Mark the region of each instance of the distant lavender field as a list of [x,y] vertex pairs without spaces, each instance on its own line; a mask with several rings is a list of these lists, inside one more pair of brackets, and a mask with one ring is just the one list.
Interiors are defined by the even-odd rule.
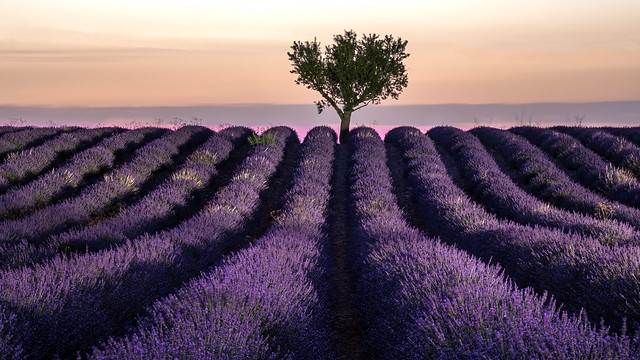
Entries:
[[[371,126],[352,129],[346,144],[338,144],[334,128],[308,125],[304,137],[288,126],[269,126],[258,133],[246,126],[165,124],[168,128],[135,123],[130,127],[0,126],[0,359],[628,359],[640,359],[640,285],[640,127],[532,126],[526,118],[521,124],[504,130],[496,126],[456,127],[425,123],[426,132],[417,127],[389,125],[383,136]],[[625,116],[619,103],[617,116],[630,119],[634,102]],[[105,114],[86,110],[87,122]],[[267,108],[265,118],[286,107]],[[579,111],[596,116],[588,107],[575,107]]]

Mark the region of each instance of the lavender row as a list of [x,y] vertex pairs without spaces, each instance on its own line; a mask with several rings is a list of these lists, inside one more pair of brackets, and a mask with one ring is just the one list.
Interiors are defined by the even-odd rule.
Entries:
[[637,127],[601,127],[600,129],[604,131],[608,132],[616,136],[623,137],[631,142],[637,146],[640,146],[640,127],[636,126]]
[[593,215],[602,220],[614,219],[633,225],[636,229],[640,229],[640,210],[612,201],[585,188],[572,180],[551,161],[547,157],[542,151],[520,136],[504,130],[486,127],[482,127],[469,130],[479,138],[486,147],[498,152],[512,168],[516,172],[517,179],[526,187],[529,192],[538,197],[568,210],[578,211],[587,215]]
[[141,185],[151,177],[156,171],[173,164],[173,160],[180,152],[180,148],[209,134],[210,130],[203,127],[190,126],[181,128],[149,143],[138,150],[131,161],[105,175],[103,180],[86,188],[77,196],[66,200],[58,204],[47,207],[19,220],[10,220],[0,223],[0,244],[5,245],[23,243],[32,243],[37,244],[48,236],[72,226],[82,225],[94,217],[128,196],[139,190]]
[[590,150],[586,148],[576,139],[566,134],[548,129],[529,127],[517,127],[509,130],[524,137],[532,143],[542,149],[571,171],[575,171],[577,180],[586,187],[593,189],[613,200],[638,208],[640,204],[640,183],[630,174],[625,170],[617,168]]
[[597,323],[602,319],[619,330],[625,319],[632,330],[640,329],[640,284],[637,280],[640,276],[640,248],[633,246],[610,247],[602,244],[596,239],[537,226],[530,227],[499,220],[471,201],[449,176],[430,139],[426,136],[402,135],[416,131],[412,129],[398,128],[386,137],[404,151],[408,169],[408,178],[413,187],[422,223],[427,231],[439,234],[443,239],[480,257],[486,261],[497,261],[509,276],[522,287],[531,286],[540,292],[547,291],[564,304],[565,309],[577,314],[583,307],[592,321]]
[[451,153],[457,163],[457,167],[465,181],[469,191],[489,211],[499,216],[526,225],[535,224],[593,236],[600,240],[604,244],[613,245],[630,243],[635,244],[640,244],[640,234],[630,225],[612,219],[604,220],[574,212],[559,209],[551,204],[542,201],[518,187],[507,175],[503,173],[493,158],[474,135],[452,127],[434,127],[427,134],[441,146]]
[[21,348],[26,359],[50,359],[56,356],[69,357],[77,351],[84,351],[115,334],[121,334],[132,322],[135,316],[160,297],[167,295],[183,283],[218,261],[226,248],[236,242],[241,242],[247,232],[247,221],[257,207],[259,197],[283,156],[283,150],[286,142],[298,139],[291,129],[279,127],[272,129],[277,133],[274,144],[263,144],[253,147],[237,169],[233,180],[218,191],[209,205],[192,218],[172,229],[152,235],[144,235],[119,247],[81,256],[59,257],[45,264],[22,269],[0,272],[0,288],[5,289],[0,295],[0,302],[5,308],[6,318],[15,315],[15,322],[5,324],[0,339],[12,339],[8,344],[0,345]]
[[0,192],[14,184],[22,182],[40,174],[51,166],[56,162],[68,155],[83,149],[83,148],[91,145],[106,136],[114,135],[122,131],[122,129],[114,128],[98,128],[96,129],[83,129],[68,133],[64,133],[40,145],[21,152],[13,153],[0,165]]
[[9,153],[22,150],[28,147],[46,140],[63,132],[76,130],[77,128],[68,127],[62,128],[42,127],[44,128],[26,128],[18,131],[6,133],[0,136],[0,161],[4,160]]
[[578,139],[589,148],[615,165],[629,170],[638,178],[640,178],[640,148],[624,138],[610,134],[610,133],[593,128],[575,127],[557,126],[552,129],[566,133]]
[[[36,250],[29,260],[31,262],[54,256],[59,249],[72,249],[94,251],[119,245],[144,233],[153,233],[164,227],[170,226],[177,216],[178,209],[188,206],[193,194],[197,191],[202,191],[218,173],[216,167],[220,162],[226,160],[231,152],[234,142],[245,141],[251,132],[248,128],[227,128],[212,136],[193,153],[188,157],[186,162],[173,173],[167,180],[136,203],[127,207],[115,217],[109,218],[95,225],[77,229],[72,229],[47,239],[44,248]],[[18,257],[23,261],[28,256],[22,255]]]
[[0,303],[0,359],[7,360],[21,360],[25,357],[21,345],[15,342],[18,340],[14,338],[14,334],[8,333],[14,325],[15,327],[16,318],[15,314],[6,311]]
[[[355,286],[357,303],[364,323],[366,344],[370,358],[389,359],[458,359],[537,358],[541,359],[576,358],[619,358],[630,357],[628,339],[593,330],[582,318],[569,317],[557,310],[552,300],[547,306],[547,298],[537,296],[530,290],[520,290],[504,278],[499,267],[486,265],[462,251],[426,237],[417,230],[408,226],[392,192],[392,183],[385,159],[385,146],[373,129],[359,128],[351,132],[349,141],[352,151],[352,214],[355,226],[354,242],[360,244],[356,258],[359,268]],[[405,132],[405,137],[423,135],[414,128],[415,133]]]
[[93,175],[97,175],[110,169],[122,158],[125,152],[133,150],[151,138],[155,138],[166,132],[166,130],[157,128],[142,128],[134,130],[130,130],[105,139],[95,146],[76,154],[64,164],[50,172],[46,173],[22,187],[11,189],[4,194],[0,195],[0,216],[9,218],[20,217],[35,209],[48,205],[67,194],[70,190],[80,188],[84,180]]
[[105,349],[93,351],[93,359],[158,359],[181,358],[204,359],[268,359],[272,358],[321,359],[335,358],[327,303],[321,294],[328,294],[327,270],[320,257],[327,239],[321,231],[328,202],[332,169],[333,150],[336,142],[335,131],[325,127],[316,127],[309,132],[303,145],[299,164],[294,173],[292,184],[286,195],[283,210],[264,236],[256,240],[251,247],[243,250],[226,259],[221,265],[185,287],[178,293],[156,303],[150,315],[133,335],[123,339],[110,340]]
[[51,236],[44,241],[40,247],[24,242],[17,245],[5,247],[0,254],[0,268],[11,268],[39,262],[54,257],[58,252],[81,251],[93,251],[119,245],[144,233],[151,233],[172,225],[176,220],[178,210],[189,205],[193,193],[203,189],[217,174],[216,165],[227,158],[233,147],[233,142],[245,141],[251,131],[246,128],[235,127],[226,129],[220,133],[213,135],[193,153],[188,158],[185,164],[181,167],[166,181],[135,204],[125,208],[122,212],[97,224],[80,228],[73,228],[63,233]]
[[0,127],[0,136],[5,134],[8,133],[21,130],[25,128],[23,127],[17,127],[5,125],[1,126]]

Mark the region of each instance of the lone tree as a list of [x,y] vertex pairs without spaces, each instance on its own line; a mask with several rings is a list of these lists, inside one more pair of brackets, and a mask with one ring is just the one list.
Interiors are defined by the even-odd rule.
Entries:
[[399,94],[407,84],[408,80],[403,60],[410,55],[404,52],[407,42],[387,35],[383,38],[376,34],[364,35],[359,41],[355,32],[351,30],[333,37],[335,44],[326,47],[323,54],[315,37],[313,42],[294,41],[291,52],[287,53],[294,69],[289,72],[299,75],[295,84],[301,84],[320,93],[323,98],[315,103],[320,114],[328,104],[335,109],[341,119],[340,132],[340,142],[345,143],[348,136],[351,114],[356,110],[370,104],[378,104],[390,96],[394,99],[398,99]]

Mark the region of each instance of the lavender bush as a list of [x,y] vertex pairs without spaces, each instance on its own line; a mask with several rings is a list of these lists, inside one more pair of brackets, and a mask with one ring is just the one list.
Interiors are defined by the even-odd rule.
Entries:
[[100,174],[118,164],[118,160],[121,160],[125,152],[135,149],[150,138],[156,138],[167,131],[163,129],[151,128],[142,128],[125,132],[105,139],[95,146],[76,154],[64,164],[50,172],[46,173],[22,187],[11,189],[4,194],[0,195],[0,217],[21,217],[37,208],[46,206],[68,193],[70,189],[82,189],[82,182],[90,176]]
[[593,128],[557,126],[552,129],[561,131],[575,137],[592,150],[617,166],[631,171],[636,177],[640,177],[640,148],[624,138]]
[[77,130],[79,128],[73,127],[57,128],[49,127],[37,128],[26,127],[26,128],[16,131],[6,133],[0,136],[0,161],[5,160],[6,156],[10,153],[23,150],[27,148],[38,144],[52,137],[64,132]]
[[468,187],[468,192],[478,199],[487,210],[503,218],[509,219],[524,224],[536,224],[588,235],[598,238],[603,244],[623,244],[627,243],[640,244],[640,234],[631,226],[612,219],[606,220],[558,209],[552,204],[546,203],[520,189],[499,167],[477,138],[470,133],[451,127],[434,127],[427,134],[445,149],[450,152],[457,163],[458,168]]
[[332,346],[328,306],[322,295],[327,293],[329,286],[322,274],[327,272],[326,265],[322,263],[320,255],[327,239],[321,231],[329,196],[333,154],[336,138],[334,131],[325,127],[316,127],[309,132],[303,145],[299,164],[294,173],[292,183],[285,197],[284,207],[269,230],[250,247],[226,259],[221,265],[172,295],[154,305],[150,317],[142,321],[139,330],[128,338],[109,341],[105,349],[94,351],[92,359],[118,359],[133,358],[140,359],[181,358],[204,359],[328,359],[335,358]]
[[0,126],[0,136],[5,134],[8,133],[23,130],[25,129],[25,127],[21,127],[4,125],[2,126]]
[[616,136],[622,137],[630,141],[637,146],[640,146],[640,127],[603,127],[599,129],[603,130]]
[[611,199],[636,208],[640,207],[640,184],[634,176],[627,171],[616,167],[584,146],[576,139],[568,135],[548,129],[529,127],[517,127],[509,130],[524,137],[535,145],[541,148],[568,169],[575,172],[575,178],[583,185],[597,191]]
[[102,138],[109,135],[114,135],[122,131],[122,129],[114,128],[99,128],[95,129],[82,129],[68,133],[64,133],[35,147],[12,154],[0,165],[0,191],[4,190],[10,186],[17,183],[23,182],[31,177],[36,176],[52,166],[56,162],[63,158],[67,155],[78,151],[96,142]]
[[48,236],[74,225],[81,225],[86,222],[118,201],[139,190],[140,186],[159,170],[172,164],[173,158],[179,154],[181,147],[186,145],[193,137],[197,138],[202,137],[210,130],[202,127],[184,127],[151,142],[138,150],[133,160],[109,173],[104,176],[104,180],[94,184],[87,188],[76,197],[38,211],[22,219],[0,222],[0,244],[5,246],[24,242],[38,244]]
[[[638,209],[613,202],[608,196],[632,188],[621,183],[598,193],[576,185],[577,175],[609,162],[589,150],[587,141],[542,128],[541,142],[581,158],[551,160],[540,147],[509,131],[485,128],[468,131],[438,127],[428,134],[438,138],[438,151],[432,139],[414,128],[402,127],[388,132],[385,144],[371,128],[354,129],[347,144],[336,144],[335,132],[323,126],[311,130],[302,145],[294,131],[285,127],[269,128],[267,137],[257,138],[248,128],[229,128],[216,133],[201,127],[187,127],[177,131],[154,129],[130,130],[105,138],[91,148],[72,147],[71,134],[91,131],[69,129],[32,140],[20,157],[26,169],[55,168],[21,178],[0,199],[0,235],[0,359],[186,359],[338,359],[640,359],[640,337],[627,335],[640,330],[640,248],[629,241],[605,242],[610,230],[617,240],[634,239]],[[607,133],[630,134],[629,129],[579,130],[602,146],[621,144],[617,155],[633,147]],[[53,159],[48,149],[59,140],[68,147]],[[466,184],[476,203],[453,181],[459,172]],[[552,212],[534,212],[541,198],[552,206]],[[0,138],[23,130],[0,128]],[[37,148],[47,160],[36,160]]]
[[591,215],[603,220],[615,219],[633,225],[636,229],[640,229],[640,210],[625,205],[607,198],[587,189],[571,179],[562,171],[539,149],[520,136],[505,130],[486,127],[479,127],[469,131],[477,136],[487,148],[497,151],[516,173],[515,180],[524,185],[528,192],[547,202],[571,211],[578,211],[586,215]]
[[139,201],[126,208],[116,216],[106,219],[98,224],[78,229],[73,229],[47,239],[45,254],[55,254],[56,250],[63,248],[85,249],[89,251],[94,251],[123,243],[128,239],[132,239],[144,233],[152,233],[171,224],[179,208],[188,206],[192,194],[197,191],[202,191],[212,180],[217,174],[216,165],[227,159],[233,147],[233,142],[245,140],[251,132],[246,128],[231,128],[213,135],[193,153],[189,157],[184,165],[180,167],[162,184]]
[[560,231],[536,226],[525,226],[506,221],[501,221],[470,200],[461,189],[455,186],[429,137],[415,135],[415,131],[398,128],[388,134],[387,139],[401,148],[407,160],[408,179],[413,187],[422,222],[426,230],[440,235],[442,239],[472,253],[486,261],[496,262],[504,268],[506,273],[522,287],[531,286],[541,293],[547,291],[563,304],[564,308],[576,314],[584,308],[591,321],[597,324],[602,319],[617,330],[625,323],[634,331],[640,328],[640,284],[637,280],[640,275],[640,249],[636,246],[607,246],[590,237],[564,233]]
[[360,128],[351,131],[349,143],[352,149],[352,214],[355,226],[354,239],[358,244],[354,261],[358,262],[357,304],[365,325],[366,343],[369,349],[369,358],[390,359],[467,359],[528,358],[549,359],[598,358],[630,358],[628,338],[595,331],[584,319],[569,317],[556,309],[553,301],[546,305],[547,298],[536,296],[530,289],[520,290],[502,276],[499,267],[486,265],[461,251],[429,238],[407,225],[392,193],[392,184],[385,160],[385,148],[379,137],[372,129]]
[[0,301],[8,313],[16,315],[16,321],[3,330],[25,353],[25,359],[47,359],[57,356],[68,357],[122,332],[129,326],[136,315],[158,298],[168,294],[181,284],[217,262],[228,247],[235,242],[241,242],[247,231],[246,222],[257,206],[260,192],[265,189],[267,181],[282,158],[285,143],[297,138],[294,132],[287,128],[273,128],[277,132],[276,143],[254,147],[238,167],[233,180],[219,191],[209,205],[195,216],[172,229],[153,235],[145,235],[116,248],[82,256],[58,257],[44,264],[13,270],[0,272]]

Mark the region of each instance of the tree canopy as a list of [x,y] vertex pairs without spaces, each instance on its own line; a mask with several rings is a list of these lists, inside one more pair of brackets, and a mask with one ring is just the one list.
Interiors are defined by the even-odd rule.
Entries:
[[408,80],[403,60],[409,56],[405,51],[407,41],[388,35],[381,37],[376,34],[363,35],[359,40],[355,31],[350,30],[341,35],[333,36],[334,43],[325,47],[323,53],[320,43],[314,38],[313,42],[295,41],[291,47],[292,51],[287,53],[293,63],[291,73],[297,74],[296,84],[303,85],[320,93],[322,99],[315,102],[320,114],[327,105],[333,107],[341,118],[340,142],[344,143],[349,130],[350,117],[352,112],[370,104],[378,104],[389,97],[397,100],[403,88],[407,86]]

